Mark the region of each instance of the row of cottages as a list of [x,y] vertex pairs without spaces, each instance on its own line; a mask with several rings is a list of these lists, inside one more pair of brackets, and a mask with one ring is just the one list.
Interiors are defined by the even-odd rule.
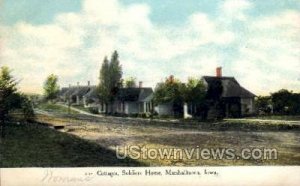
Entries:
[[[207,104],[207,108],[200,108],[201,112],[201,117],[211,119],[218,117],[217,115],[224,117],[241,117],[251,115],[255,113],[254,101],[255,95],[240,85],[237,80],[233,77],[222,77],[222,68],[218,67],[216,70],[216,76],[203,76],[202,79],[206,88],[207,94],[207,100],[214,92],[209,91],[212,87],[221,86],[222,92],[220,97],[221,103],[221,108],[216,109],[216,104],[213,102],[208,105]],[[193,105],[189,105],[182,103],[169,102],[169,103],[160,104],[155,107],[155,111],[160,115],[165,115],[182,116],[185,118],[187,118],[195,116],[195,110],[198,110]]]
[[121,88],[119,90],[112,105],[107,105],[101,102],[99,98],[99,94],[96,86],[91,86],[89,82],[87,86],[80,86],[79,83],[75,86],[71,86],[62,88],[58,95],[59,99],[61,102],[73,105],[81,105],[87,108],[90,107],[97,108],[99,113],[111,112],[115,113],[124,114],[131,114],[150,113],[153,108],[152,97],[153,99],[153,92],[152,88],[146,87],[142,87],[142,82],[139,83],[139,87]]
[[[91,86],[89,82],[87,86],[81,86],[79,85],[62,88],[59,94],[60,101],[76,105],[82,105],[86,107],[91,107],[98,108],[99,113],[112,112],[122,114],[131,114],[150,113],[154,111],[161,115],[182,116],[186,118],[196,116],[195,111],[196,110],[193,105],[188,105],[184,103],[172,102],[156,105],[154,108],[153,101],[153,92],[152,88],[144,87],[142,86],[142,82],[140,82],[138,87],[128,88],[120,88],[112,105],[106,105],[102,103],[98,96],[97,86]],[[216,118],[217,113],[223,117],[241,117],[254,114],[255,113],[254,102],[255,95],[240,85],[234,77],[222,77],[222,68],[218,67],[216,70],[216,76],[203,76],[202,79],[206,87],[207,94],[208,98],[210,95],[215,93],[210,91],[211,87],[215,87],[220,84],[222,88],[221,101],[221,108],[216,109],[216,104],[212,101],[205,109],[200,108],[202,113],[204,109],[204,118]]]

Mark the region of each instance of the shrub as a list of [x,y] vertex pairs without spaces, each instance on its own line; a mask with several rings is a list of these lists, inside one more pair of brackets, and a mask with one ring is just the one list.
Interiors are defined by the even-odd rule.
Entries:
[[99,114],[99,111],[97,107],[89,107],[89,112],[91,112],[93,114]]

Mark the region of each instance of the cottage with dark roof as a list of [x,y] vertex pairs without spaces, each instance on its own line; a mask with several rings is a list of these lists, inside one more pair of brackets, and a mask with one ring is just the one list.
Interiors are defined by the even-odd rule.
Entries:
[[[254,101],[255,95],[240,85],[234,77],[222,77],[222,70],[219,66],[216,70],[216,76],[203,76],[202,79],[207,88],[207,97],[212,98],[216,92],[208,91],[213,87],[220,86],[221,93],[220,97],[220,101],[221,105],[219,106],[221,110],[223,117],[239,117],[254,114],[255,111],[254,106]],[[214,104],[212,104],[209,109],[208,118],[213,115],[214,109]]]
[[70,102],[71,104],[82,105],[84,100],[83,99],[84,95],[86,95],[93,87],[94,86],[90,86],[89,81],[87,86],[80,86],[78,82],[76,86],[63,87],[60,91],[58,95],[59,100],[65,102]]
[[153,92],[152,88],[136,87],[132,88],[120,88],[116,96],[114,103],[114,111],[117,113],[128,114],[149,113],[150,113],[153,108],[152,101],[153,96]]

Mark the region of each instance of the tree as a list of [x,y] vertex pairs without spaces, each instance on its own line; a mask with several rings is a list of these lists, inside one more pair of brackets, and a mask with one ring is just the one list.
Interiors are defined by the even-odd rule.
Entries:
[[0,72],[0,119],[1,137],[4,138],[5,136],[5,129],[8,123],[9,122],[5,122],[9,119],[9,116],[10,112],[16,109],[21,109],[22,112],[25,120],[29,120],[33,118],[34,114],[34,113],[31,102],[26,96],[18,92],[17,87],[17,83],[16,81],[11,74],[11,70],[7,67],[1,67]]
[[112,89],[111,92],[112,96],[115,96],[118,91],[118,90],[122,85],[121,81],[122,75],[122,68],[119,61],[119,56],[117,52],[118,51],[114,51],[113,55],[112,55],[109,68],[109,72],[111,84]]
[[191,110],[192,113],[199,116],[201,114],[203,114],[202,111],[207,111],[205,99],[206,95],[206,88],[202,80],[195,78],[189,78],[185,88],[184,99],[190,106]]
[[271,98],[270,96],[258,96],[255,100],[255,106],[259,112],[264,112],[262,113],[270,114],[272,111],[272,105],[271,107],[272,103]]
[[292,92],[289,91],[285,89],[283,89],[271,94],[272,103],[273,103],[274,112],[278,114],[287,114],[289,112],[291,104],[292,104],[291,102]]
[[176,79],[175,80],[173,76],[168,77],[170,78],[166,78],[165,82],[159,83],[156,87],[154,93],[154,100],[155,104],[160,104],[172,102],[174,111],[177,116],[181,115],[183,112],[182,108],[184,100],[184,96],[185,88],[184,84],[179,81],[181,80]]
[[136,78],[132,77],[128,77],[130,78],[125,79],[125,85],[123,85],[127,88],[132,88],[137,87],[137,85]]
[[111,105],[111,109],[110,112],[114,112],[113,109],[112,104],[117,93],[119,89],[122,85],[122,79],[121,81],[122,75],[122,68],[119,61],[119,56],[116,50],[111,57],[111,61],[108,61],[107,57],[105,57],[100,70],[99,82],[100,82],[98,87],[99,89],[99,94],[102,101],[106,104],[107,104]]
[[58,77],[56,75],[52,74],[48,76],[44,84],[44,93],[46,100],[48,100],[52,101],[57,98],[57,97],[59,90],[58,81]]
[[271,94],[271,98],[274,110],[274,113],[279,114],[299,114],[300,112],[300,94],[294,93],[291,91],[284,89],[283,89]]
[[100,74],[99,78],[100,82],[98,87],[99,91],[99,96],[102,102],[105,102],[103,103],[108,104],[109,100],[110,100],[109,95],[110,97],[110,88],[111,90],[110,83],[109,66],[109,62],[107,58],[108,57],[105,57],[100,70]]
[[16,82],[10,74],[11,72],[8,67],[1,67],[0,76],[0,108],[1,136],[4,137],[5,135],[5,130],[6,124],[5,122],[8,116],[9,112],[12,108],[14,105],[10,103],[14,100],[14,97],[17,90],[16,86],[17,84]]
[[185,101],[189,103],[194,103],[198,104],[203,103],[204,100],[206,95],[206,88],[202,80],[194,78],[189,78],[187,84],[186,83]]

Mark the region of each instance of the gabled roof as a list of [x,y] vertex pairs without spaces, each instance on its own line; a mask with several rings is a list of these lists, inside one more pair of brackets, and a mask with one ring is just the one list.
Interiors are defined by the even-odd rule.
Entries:
[[66,88],[67,90],[68,91],[63,91],[65,92],[60,95],[64,97],[69,97],[70,96],[76,91],[76,87],[70,87]]
[[73,96],[77,96],[81,97],[88,93],[91,88],[90,86],[79,86],[75,88],[77,89],[70,95]]
[[150,96],[153,95],[153,91],[152,88],[122,88],[120,89],[119,90],[116,99],[122,101],[137,101],[144,102],[152,100]]
[[96,86],[92,86],[87,94],[86,94],[83,96],[89,99],[97,99],[98,97],[98,90]]
[[60,90],[59,95],[59,96],[66,97],[75,96],[79,96],[81,97],[88,93],[94,86],[74,86],[72,87],[64,87]]
[[223,77],[207,76],[203,76],[203,80],[208,84],[208,86],[215,84],[219,81],[221,81],[223,89],[222,96],[223,97],[233,97],[250,98],[255,97],[255,95],[240,85],[234,77]]
[[62,96],[70,89],[68,87],[64,87],[59,91],[58,96]]

